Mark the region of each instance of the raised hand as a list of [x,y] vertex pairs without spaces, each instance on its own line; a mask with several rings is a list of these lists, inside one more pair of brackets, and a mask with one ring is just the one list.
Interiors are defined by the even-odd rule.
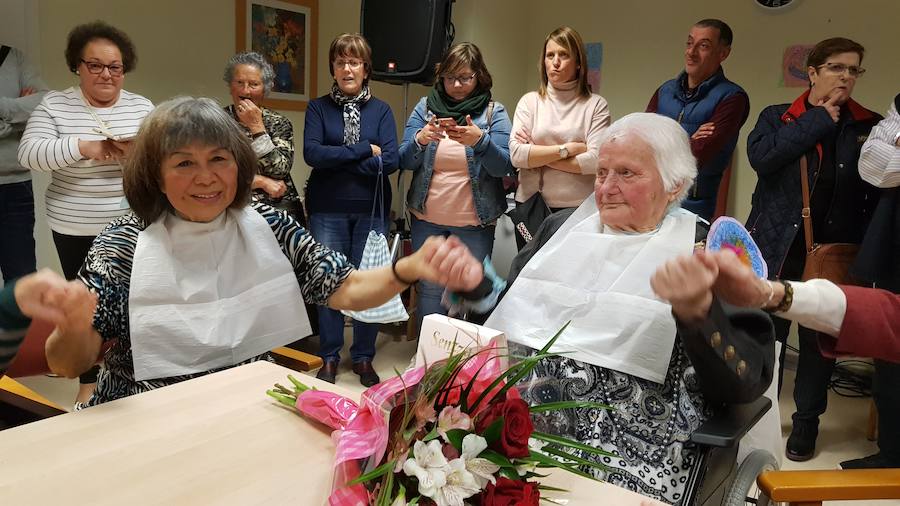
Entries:
[[449,138],[467,146],[473,146],[480,140],[483,135],[483,131],[473,122],[470,115],[466,115],[466,126],[456,126],[448,128],[446,131]]
[[235,109],[239,122],[249,129],[252,134],[265,132],[265,129],[262,118],[262,111],[252,100],[246,99],[242,99],[235,105]]
[[419,145],[424,146],[432,142],[438,142],[444,137],[444,132],[435,118],[433,118],[427,122],[424,127],[417,132],[415,136],[415,140]]
[[455,236],[445,238],[438,236],[432,236],[426,240],[422,246],[412,257],[418,268],[418,278],[426,280],[446,287],[452,291],[468,291],[477,287],[483,278],[483,271],[482,262],[476,259],[462,242]]
[[17,282],[14,291],[15,299],[22,313],[28,317],[45,320],[59,326],[82,324],[86,316],[92,320],[97,301],[96,295],[90,292],[81,281],[67,281],[56,273],[48,269],[42,270],[24,277]]
[[836,92],[829,96],[825,99],[821,99],[817,105],[824,107],[835,123],[839,122],[840,116],[840,102],[843,95],[841,92]]
[[717,278],[719,267],[713,255],[704,251],[699,251],[693,254],[681,256],[667,262],[658,269],[651,278],[651,286],[657,295],[671,304],[673,312],[678,319],[687,323],[700,321],[708,314],[713,295],[712,288]]

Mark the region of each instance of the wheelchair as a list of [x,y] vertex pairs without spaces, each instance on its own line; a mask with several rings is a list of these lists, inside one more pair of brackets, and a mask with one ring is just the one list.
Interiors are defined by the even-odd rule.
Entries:
[[689,475],[682,501],[683,506],[742,506],[748,504],[769,506],[773,503],[756,487],[756,479],[760,473],[779,469],[778,461],[769,451],[757,449],[752,452],[738,466],[737,457],[739,443],[742,438],[762,417],[771,408],[772,402],[769,398],[762,397],[751,403],[727,406],[718,411],[691,435],[691,440],[699,448],[699,456]]

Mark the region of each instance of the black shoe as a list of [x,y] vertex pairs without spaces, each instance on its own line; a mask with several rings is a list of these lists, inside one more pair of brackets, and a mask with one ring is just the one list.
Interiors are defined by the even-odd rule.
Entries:
[[366,387],[370,387],[380,382],[380,379],[373,367],[371,360],[365,360],[354,363],[352,367],[353,372],[360,376],[360,383]]
[[786,444],[786,457],[793,461],[801,462],[806,461],[812,458],[815,452],[815,445],[818,432],[818,424],[811,422],[801,422],[795,421],[790,435]]
[[334,384],[336,380],[336,376],[338,369],[338,361],[330,360],[328,361],[324,361],[323,366],[319,370],[316,376],[318,379]]
[[900,462],[892,461],[880,453],[879,453],[862,458],[849,460],[840,463],[840,467],[843,469],[872,469],[895,468],[900,468]]

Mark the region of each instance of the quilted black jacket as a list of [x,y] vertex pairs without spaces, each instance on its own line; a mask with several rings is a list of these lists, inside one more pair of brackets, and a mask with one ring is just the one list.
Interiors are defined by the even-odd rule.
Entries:
[[834,235],[841,238],[841,242],[860,243],[877,202],[878,189],[859,178],[857,167],[861,147],[873,127],[882,117],[849,99],[842,112],[842,121],[836,124],[823,106],[806,109],[807,91],[792,104],[773,105],[764,109],[748,139],[747,153],[751,165],[757,173],[758,180],[752,199],[752,209],[746,226],[763,252],[771,278],[778,277],[782,264],[797,233],[803,233],[801,216],[802,200],[799,159],[805,154],[808,160],[810,190],[814,190],[822,146],[819,142],[836,128],[840,128],[835,141],[835,190],[829,210],[824,218]]

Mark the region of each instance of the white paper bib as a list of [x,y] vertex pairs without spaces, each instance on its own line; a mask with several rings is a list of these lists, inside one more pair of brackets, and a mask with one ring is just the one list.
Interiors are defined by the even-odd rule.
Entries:
[[265,219],[250,207],[239,210],[230,209],[210,223],[191,222],[167,213],[138,234],[130,283],[129,305],[130,333],[136,381],[204,372],[216,368],[230,366],[309,335],[311,329],[296,276]]
[[657,298],[650,287],[650,277],[667,260],[693,251],[697,216],[681,208],[668,212],[657,232],[633,235],[604,231],[592,194],[528,262],[484,325],[504,332],[510,340],[539,350],[568,320],[572,322],[550,351],[565,353],[566,357],[622,372],[659,383],[664,381],[673,349],[676,327],[670,305]]

